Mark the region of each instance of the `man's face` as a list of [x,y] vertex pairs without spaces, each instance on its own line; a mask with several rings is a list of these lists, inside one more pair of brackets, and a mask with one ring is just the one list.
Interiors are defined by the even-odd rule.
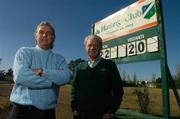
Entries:
[[93,60],[99,57],[100,55],[101,49],[101,45],[98,41],[94,40],[92,40],[88,39],[86,42],[86,50],[88,55],[91,60]]
[[41,25],[43,26],[39,26],[35,35],[37,43],[38,46],[43,49],[46,50],[50,49],[54,41],[54,40],[53,36],[54,38],[52,31],[49,26],[45,25]]

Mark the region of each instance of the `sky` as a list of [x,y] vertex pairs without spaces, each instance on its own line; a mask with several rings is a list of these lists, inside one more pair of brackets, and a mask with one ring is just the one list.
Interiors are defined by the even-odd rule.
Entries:
[[[56,38],[55,45],[53,50],[54,52],[62,54],[68,62],[77,58],[86,59],[87,56],[83,45],[84,37],[91,33],[92,24],[93,24],[118,11],[122,9],[135,2],[137,0],[27,0],[29,1],[21,0],[0,0],[0,58],[2,58],[2,61],[0,65],[0,70],[7,70],[13,67],[14,56],[17,50],[22,46],[33,47],[35,46],[34,32],[36,26],[40,21],[45,20],[49,21],[55,28],[56,34]],[[165,34],[167,55],[167,59],[168,65],[172,74],[175,74],[177,64],[180,64],[180,46],[179,48],[180,42],[180,6],[179,8],[180,2],[179,0],[162,0]],[[159,61],[149,61],[145,62],[126,64],[118,64],[118,69],[119,67],[121,73],[124,72],[132,76],[135,72],[138,78],[144,80],[148,80],[152,79],[152,74],[156,74],[156,78],[161,75],[160,70],[160,65]]]

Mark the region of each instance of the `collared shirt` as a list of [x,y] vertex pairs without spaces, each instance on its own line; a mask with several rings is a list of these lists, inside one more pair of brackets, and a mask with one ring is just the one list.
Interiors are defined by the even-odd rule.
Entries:
[[[70,80],[70,71],[67,64],[65,60],[61,55],[53,53],[51,50],[44,50],[37,46],[35,47],[23,47],[18,50],[15,56],[14,63],[14,73],[14,77],[13,79],[15,83],[11,94],[10,99],[13,102],[23,105],[32,105],[42,110],[47,109],[55,108],[56,105],[59,92],[59,85],[62,85],[66,83]],[[41,76],[36,75],[32,70],[32,69],[36,69],[34,68],[42,68],[43,70],[43,75]]]
[[88,65],[92,68],[93,68],[98,64],[101,59],[101,57],[96,58],[94,61],[92,61],[88,60]]

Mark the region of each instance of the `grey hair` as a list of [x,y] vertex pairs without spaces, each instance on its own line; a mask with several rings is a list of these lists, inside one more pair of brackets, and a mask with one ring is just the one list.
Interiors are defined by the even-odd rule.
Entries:
[[37,25],[35,33],[36,36],[37,31],[40,26],[47,26],[52,30],[53,40],[51,48],[52,50],[54,42],[56,36],[55,33],[54,27],[47,21],[42,21]]
[[99,36],[93,34],[89,34],[91,35],[86,36],[84,42],[85,47],[86,46],[87,40],[94,40],[98,42],[99,42],[101,49],[102,47],[102,38]]

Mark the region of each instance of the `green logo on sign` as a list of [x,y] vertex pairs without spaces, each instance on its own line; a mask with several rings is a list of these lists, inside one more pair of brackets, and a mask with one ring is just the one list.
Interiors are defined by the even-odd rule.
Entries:
[[151,4],[148,4],[142,7],[142,9],[144,16],[145,19],[149,19],[154,15],[156,11],[155,6],[153,3],[149,3]]

